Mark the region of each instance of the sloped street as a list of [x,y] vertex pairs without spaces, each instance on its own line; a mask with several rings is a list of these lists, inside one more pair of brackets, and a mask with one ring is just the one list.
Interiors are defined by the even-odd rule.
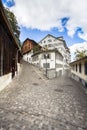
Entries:
[[21,73],[17,76],[13,80],[4,90],[0,92],[0,130],[87,130],[87,95],[85,91],[81,85],[75,81],[68,77],[63,77],[50,80],[45,77],[41,71],[37,68],[27,63],[23,62],[21,66]]

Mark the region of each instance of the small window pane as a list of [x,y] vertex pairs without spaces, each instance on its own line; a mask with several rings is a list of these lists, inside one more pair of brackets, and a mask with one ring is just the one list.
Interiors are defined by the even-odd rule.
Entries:
[[50,64],[48,63],[43,63],[43,67],[46,68],[50,68]]
[[81,71],[81,62],[79,65],[79,71],[81,74],[82,69]]
[[76,65],[76,73],[77,71],[77,63]]
[[49,38],[48,42],[52,42],[51,38],[50,40]]
[[44,54],[43,58],[44,56],[44,59],[50,59],[50,54]]
[[85,73],[87,76],[87,62],[85,62],[84,67]]

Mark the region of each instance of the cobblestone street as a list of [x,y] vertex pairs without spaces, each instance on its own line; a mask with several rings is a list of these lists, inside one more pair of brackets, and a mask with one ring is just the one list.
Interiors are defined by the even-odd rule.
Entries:
[[85,91],[80,84],[68,77],[63,77],[58,79],[58,78],[50,80],[45,77],[39,69],[35,67],[24,62],[22,65],[21,69],[21,73],[15,78],[13,80],[4,90],[0,92],[0,130],[87,130],[87,95]]

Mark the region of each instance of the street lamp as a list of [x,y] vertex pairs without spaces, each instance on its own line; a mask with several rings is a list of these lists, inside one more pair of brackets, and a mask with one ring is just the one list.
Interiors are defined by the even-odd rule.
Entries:
[[47,55],[48,57],[47,51],[45,55],[46,57],[46,78],[47,76]]
[[46,59],[45,69],[46,67],[46,78],[47,76],[47,58],[48,56],[47,51],[47,47],[46,45],[43,49],[43,50],[45,53],[44,57],[45,56],[44,58]]

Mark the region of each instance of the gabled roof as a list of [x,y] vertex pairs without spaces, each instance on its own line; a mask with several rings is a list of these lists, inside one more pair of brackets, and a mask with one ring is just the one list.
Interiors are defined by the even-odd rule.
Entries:
[[23,48],[25,47],[23,46],[26,46],[28,40],[28,44],[32,44],[34,49],[34,47],[38,46],[40,49],[41,47],[38,43],[31,39],[27,38],[26,38],[22,45],[22,53],[24,54],[29,53],[32,49],[33,48],[30,49],[27,48],[25,52]]
[[87,56],[84,57],[78,60],[72,62],[69,64],[74,64],[75,63],[86,59],[87,61]]
[[43,38],[43,39],[39,41],[39,43],[43,41],[45,38],[50,36],[56,39],[56,37],[52,36],[54,35],[49,34],[47,35]]
[[30,41],[34,44],[38,45],[39,44],[34,41],[34,40],[27,38],[26,38],[23,43],[22,46],[27,42],[25,41]]
[[45,39],[46,37],[50,36],[58,40],[63,41],[64,41],[63,38],[63,36],[57,37],[54,36],[50,34],[46,35],[43,39],[39,41],[39,43]]
[[59,36],[61,37],[57,37],[57,39],[63,40],[63,36]]
[[67,47],[65,40],[64,41],[63,36],[57,37],[54,36],[50,34],[46,35],[40,42],[39,40],[39,43],[43,41],[45,38],[50,36],[57,40],[63,41],[65,47]]

